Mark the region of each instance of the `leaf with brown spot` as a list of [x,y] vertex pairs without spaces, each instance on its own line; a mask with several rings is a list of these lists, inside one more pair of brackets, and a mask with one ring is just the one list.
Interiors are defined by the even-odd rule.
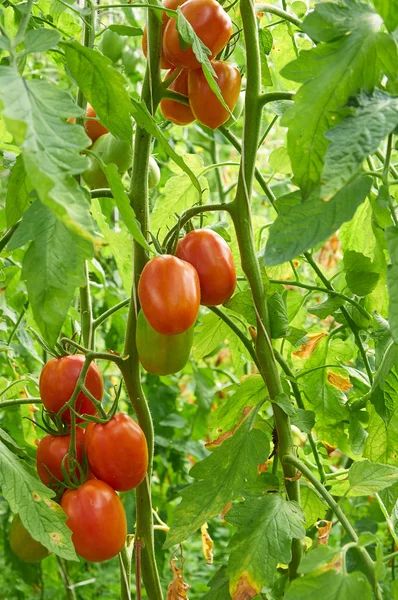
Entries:
[[208,527],[207,523],[204,523],[201,528],[202,544],[202,550],[207,564],[209,565],[213,564],[213,552],[214,542],[210,536],[208,532]]
[[253,408],[252,406],[248,407],[244,407],[242,413],[242,417],[233,429],[224,433],[214,440],[205,444],[206,448],[211,450],[219,446],[227,439],[233,436],[235,432],[241,424],[247,417],[249,415]]
[[324,332],[313,335],[308,335],[308,341],[305,345],[304,343],[299,350],[292,353],[295,356],[302,359],[307,359],[314,351],[319,342],[327,335]]
[[257,590],[257,589],[253,587],[249,581],[248,577],[245,572],[240,578],[237,583],[234,591],[232,596],[232,600],[250,600],[259,594],[261,590],[261,588]]
[[329,371],[328,370],[327,377],[328,381],[333,385],[339,389],[343,391],[348,391],[353,387],[350,381],[349,377],[345,377],[336,373]]
[[176,565],[177,558],[173,557],[170,562],[170,566],[173,575],[173,579],[169,586],[166,600],[189,600],[187,594],[187,590],[191,587],[183,581],[183,575],[180,570]]

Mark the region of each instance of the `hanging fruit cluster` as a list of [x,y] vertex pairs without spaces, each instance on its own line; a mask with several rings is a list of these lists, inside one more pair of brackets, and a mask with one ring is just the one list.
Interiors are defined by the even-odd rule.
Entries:
[[[195,120],[212,129],[217,128],[230,119],[230,113],[223,105],[211,88],[204,74],[201,64],[197,59],[191,46],[185,50],[181,47],[176,19],[168,17],[163,11],[162,16],[162,46],[161,69],[169,69],[165,79],[176,76],[168,89],[188,97],[189,105],[164,97],[159,106],[164,117],[178,125],[187,125]],[[241,76],[237,68],[227,62],[215,59],[228,43],[232,33],[232,20],[217,0],[163,0],[163,7],[175,10],[181,5],[181,12],[191,25],[195,33],[211,53],[210,58],[213,69],[216,75],[216,81],[224,101],[231,112],[239,99],[241,84]],[[147,33],[145,29],[142,41],[143,53],[147,56]]]
[[233,294],[236,284],[236,271],[232,253],[228,245],[220,235],[209,229],[198,229],[190,232],[178,242],[176,256],[168,254],[158,256],[150,260],[143,269],[138,286],[138,293],[141,309],[137,319],[136,342],[140,362],[149,373],[164,375],[174,373],[182,369],[188,360],[193,341],[193,328],[197,318],[200,304],[204,306],[214,306],[225,303]]

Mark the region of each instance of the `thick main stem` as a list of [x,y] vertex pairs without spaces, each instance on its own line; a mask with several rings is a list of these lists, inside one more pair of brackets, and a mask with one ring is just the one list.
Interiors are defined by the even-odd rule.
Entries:
[[[124,352],[126,357],[121,366],[127,390],[139,423],[146,436],[149,456],[147,477],[136,490],[136,529],[135,542],[141,545],[141,573],[136,573],[137,578],[142,576],[148,598],[155,600],[161,600],[163,596],[155,558],[152,507],[150,487],[154,445],[154,436],[153,425],[147,401],[141,386],[139,360],[135,341],[136,327],[136,318],[138,310],[137,285],[141,272],[147,260],[144,249],[134,242],[133,256],[133,281]],[[144,130],[137,126],[134,143],[132,176],[129,196],[131,205],[145,235],[149,228],[148,201],[148,165],[151,147],[151,136]],[[160,73],[161,37],[161,24],[151,9],[148,13],[148,62],[142,92],[142,98],[151,114],[155,113],[159,101],[161,84]]]
[[[254,245],[251,215],[251,195],[255,170],[255,164],[259,135],[259,125],[261,121],[261,71],[257,27],[254,4],[251,0],[240,0],[240,6],[246,45],[247,61],[247,79],[244,128],[242,144],[242,158],[236,196],[231,214],[234,221],[240,251],[242,267],[250,285],[257,316],[257,330],[256,351],[262,374],[267,385],[271,400],[275,398],[283,391],[269,335],[269,320],[266,296]],[[278,446],[277,451],[280,457],[290,453],[293,446],[293,442],[289,418],[278,405],[273,404],[274,415],[278,436]],[[287,495],[289,499],[299,502],[299,483],[295,480],[296,468],[286,462],[283,467]],[[300,541],[294,541],[292,549],[292,561],[289,567],[291,579],[297,576],[297,568],[300,561],[302,548]]]

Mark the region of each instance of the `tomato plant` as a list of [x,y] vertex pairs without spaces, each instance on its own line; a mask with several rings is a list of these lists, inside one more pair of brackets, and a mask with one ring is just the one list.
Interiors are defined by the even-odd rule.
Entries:
[[[62,471],[62,464],[63,460],[68,454],[70,443],[70,435],[56,436],[49,434],[40,440],[37,448],[36,459],[36,466],[38,474],[42,482],[47,486],[56,485],[58,481],[63,481],[64,477]],[[83,445],[85,430],[77,426],[76,431],[76,459],[81,465],[83,454]],[[65,459],[64,466],[68,471],[68,458]]]
[[97,480],[89,480],[76,490],[67,490],[62,498],[61,505],[68,518],[66,523],[72,532],[72,540],[77,553],[82,557],[92,562],[101,562],[114,557],[120,552],[124,544],[127,532],[126,517],[122,503],[116,493],[107,483]]
[[[56,413],[70,400],[81,372],[85,359],[84,355],[76,354],[50,360],[44,367],[40,375],[39,388],[42,401],[46,409],[51,412]],[[85,381],[86,387],[99,402],[102,398],[104,388],[102,375],[95,363],[91,363],[88,369]],[[81,391],[76,398],[75,410],[80,414],[85,414],[94,415],[96,412],[96,408],[89,398]],[[60,414],[65,421],[70,422],[70,410],[67,408]],[[81,423],[82,419],[79,418],[76,420]]]
[[148,262],[141,275],[138,288],[139,298],[143,312],[150,325],[159,333],[165,335],[173,335],[180,334],[191,328],[197,318],[200,300],[200,291],[199,280],[196,270],[188,263],[170,255],[164,255],[155,258]]
[[28,563],[41,561],[49,555],[47,548],[33,538],[24,526],[19,515],[18,514],[14,516],[11,526],[9,537],[10,546],[12,550],[18,557],[21,560]]

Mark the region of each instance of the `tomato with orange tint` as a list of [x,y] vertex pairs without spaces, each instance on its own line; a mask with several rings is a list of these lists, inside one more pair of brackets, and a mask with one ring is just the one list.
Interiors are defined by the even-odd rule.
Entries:
[[[185,0],[161,0],[164,7],[169,9],[176,10],[178,6],[179,6],[185,2]],[[145,25],[144,27],[142,41],[142,48],[144,56],[147,57],[147,46],[148,42],[147,29]],[[162,52],[160,66],[161,69],[169,69],[174,66],[166,59],[163,49]],[[163,37],[165,28],[170,18],[165,12],[162,12],[162,39]]]
[[[189,106],[177,101],[169,99],[163,99],[160,103],[160,109],[164,117],[174,123],[181,126],[192,123],[195,119],[190,106]],[[181,72],[173,82],[169,89],[177,92],[186,96],[188,96],[188,76],[189,72],[186,70],[182,70]],[[172,69],[167,73],[166,78],[172,74],[174,69]]]

